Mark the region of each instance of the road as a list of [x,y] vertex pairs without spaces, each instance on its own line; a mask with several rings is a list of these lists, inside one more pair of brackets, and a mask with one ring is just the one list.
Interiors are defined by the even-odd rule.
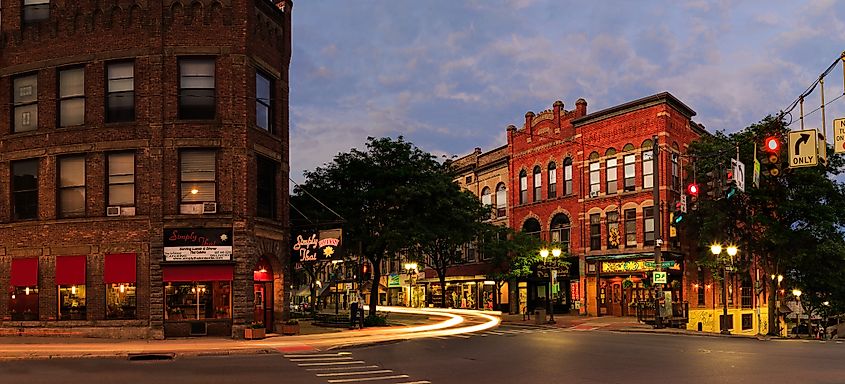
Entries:
[[305,353],[295,352],[220,357],[182,357],[168,361],[130,361],[115,359],[73,359],[0,362],[0,383],[186,383],[225,383],[238,382],[350,384],[386,383],[669,383],[845,383],[845,344],[795,341],[762,341],[747,339],[596,331],[584,332],[561,329],[537,329],[503,326],[466,335],[436,336],[368,347]]

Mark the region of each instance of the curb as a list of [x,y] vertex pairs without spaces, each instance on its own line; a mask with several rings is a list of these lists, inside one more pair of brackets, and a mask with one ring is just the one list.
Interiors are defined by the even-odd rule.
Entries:
[[647,333],[652,334],[675,335],[699,337],[735,338],[740,339],[751,339],[763,341],[770,341],[772,338],[768,336],[744,335],[726,335],[718,333],[707,333],[703,332],[699,333],[694,333],[682,331],[674,332],[660,331],[652,329],[624,328],[620,329],[607,330],[611,332],[630,333]]

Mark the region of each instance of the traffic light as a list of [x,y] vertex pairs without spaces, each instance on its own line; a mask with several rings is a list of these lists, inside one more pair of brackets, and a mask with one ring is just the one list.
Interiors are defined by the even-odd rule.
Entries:
[[780,141],[777,137],[771,136],[764,139],[764,156],[761,162],[764,165],[763,174],[767,176],[777,177],[781,175],[780,151],[781,147]]
[[688,185],[687,190],[688,195],[692,197],[697,197],[699,192],[699,189],[697,184],[696,183],[692,183]]
[[780,152],[780,139],[774,136],[769,136],[764,141],[764,148],[763,148],[765,152],[779,154]]
[[715,200],[718,198],[717,193],[719,186],[719,181],[718,171],[712,170],[705,174],[707,182],[706,183],[706,195],[709,200]]
[[675,208],[672,214],[672,225],[676,226],[681,223],[684,219],[685,215],[682,202],[679,201],[675,203]]

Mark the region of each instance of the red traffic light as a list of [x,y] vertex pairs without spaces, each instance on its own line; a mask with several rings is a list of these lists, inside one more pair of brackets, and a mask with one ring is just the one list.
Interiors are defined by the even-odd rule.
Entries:
[[780,150],[780,141],[778,138],[774,137],[769,137],[764,140],[764,150],[771,153],[778,153]]
[[689,195],[694,197],[698,195],[699,191],[698,185],[694,183],[690,184],[689,184],[687,188],[687,191]]

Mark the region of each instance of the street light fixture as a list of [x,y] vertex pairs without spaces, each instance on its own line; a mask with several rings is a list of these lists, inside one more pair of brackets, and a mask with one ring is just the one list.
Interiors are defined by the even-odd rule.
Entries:
[[404,264],[404,268],[408,276],[409,280],[409,284],[408,307],[414,307],[412,299],[413,289],[415,282],[413,281],[412,274],[415,274],[418,268],[417,262],[409,262]]
[[[801,301],[800,296],[801,298],[802,292],[802,291],[798,289],[794,289],[793,288],[792,293],[796,298],[798,303],[798,311],[796,315],[796,330],[795,332],[796,336],[799,335],[800,319],[802,310]],[[808,325],[808,336],[810,336],[809,326],[809,322]]]
[[[547,295],[548,308],[549,316],[549,324],[555,324],[554,315],[552,301],[552,288],[554,284],[554,277],[552,272],[552,268],[546,262],[550,252],[548,249],[540,249],[540,255],[543,260],[544,265],[546,265],[549,276],[549,287]],[[562,250],[558,248],[551,249],[551,255],[556,258],[562,254]]]
[[[728,266],[726,262],[723,271],[722,293],[723,313],[721,324],[721,329],[720,333],[728,335],[730,334],[728,323],[727,290],[728,274]],[[710,250],[713,255],[717,257],[722,253],[722,245],[718,243],[714,243],[710,246]],[[727,246],[726,252],[731,259],[738,253],[738,249],[739,248],[732,244]]]

